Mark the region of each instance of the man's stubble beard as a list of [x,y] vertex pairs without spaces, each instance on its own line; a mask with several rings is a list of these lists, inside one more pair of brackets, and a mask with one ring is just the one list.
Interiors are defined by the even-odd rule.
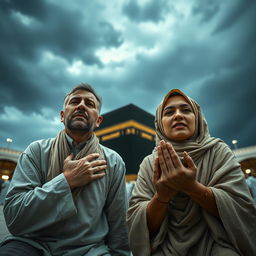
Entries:
[[73,120],[69,120],[66,122],[66,126],[70,131],[79,132],[85,132],[83,133],[89,132],[93,130],[92,127],[92,125],[88,123],[78,124],[75,123],[77,122]]

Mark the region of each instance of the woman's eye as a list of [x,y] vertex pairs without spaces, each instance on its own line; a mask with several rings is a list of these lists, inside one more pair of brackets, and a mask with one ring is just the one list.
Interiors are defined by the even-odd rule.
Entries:
[[182,110],[186,113],[191,112],[191,109],[187,108]]
[[169,116],[173,114],[175,112],[173,111],[167,111],[163,114],[166,116]]

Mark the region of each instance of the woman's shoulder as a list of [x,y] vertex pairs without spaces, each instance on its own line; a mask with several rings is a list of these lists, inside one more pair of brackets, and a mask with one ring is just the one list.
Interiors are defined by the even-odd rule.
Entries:
[[153,164],[154,158],[155,158],[154,153],[153,151],[152,153],[144,157],[144,158],[141,163],[141,166],[145,165],[149,165]]
[[217,152],[218,153],[224,154],[223,153],[229,154],[233,154],[233,152],[231,148],[230,148],[228,144],[227,144],[222,140],[218,140],[214,146],[213,145],[213,150]]

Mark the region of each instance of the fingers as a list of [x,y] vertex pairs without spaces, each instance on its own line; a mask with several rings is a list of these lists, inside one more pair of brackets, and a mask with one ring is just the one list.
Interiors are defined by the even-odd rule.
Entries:
[[154,163],[153,178],[153,183],[156,184],[156,183],[159,179],[161,175],[161,171],[159,167],[159,158],[156,158]]
[[89,168],[89,172],[92,174],[94,174],[101,171],[105,170],[107,167],[107,165],[105,164],[101,165],[98,165],[94,167],[91,166],[91,168]]
[[104,165],[106,166],[106,160],[96,160],[91,162],[90,161],[90,166],[93,167]]
[[161,169],[162,167],[164,168],[168,171],[172,171],[174,170],[174,166],[171,153],[168,147],[167,148],[167,143],[165,141],[161,141],[160,144],[160,148],[159,146],[158,151],[160,163]]
[[106,173],[101,173],[99,174],[95,174],[91,176],[91,181],[92,181],[102,178],[104,176],[105,176]]
[[188,167],[189,168],[195,171],[197,168],[193,161],[193,160],[188,154],[185,150],[183,153],[183,157]]
[[167,142],[166,145],[167,148],[171,157],[172,162],[173,166],[178,168],[182,166],[181,160],[180,159],[178,155],[175,150],[171,144],[172,143]]
[[94,153],[90,154],[84,157],[85,158],[80,158],[82,159],[89,162],[93,161],[93,160],[98,158],[99,157],[99,153]]
[[71,154],[67,156],[65,160],[68,161],[72,160],[74,158],[74,154],[72,152]]
[[163,150],[161,146],[159,146],[158,148],[157,146],[158,158],[160,160],[158,160],[161,171],[165,177],[166,176],[167,176],[169,171],[168,170],[168,166],[166,162]]

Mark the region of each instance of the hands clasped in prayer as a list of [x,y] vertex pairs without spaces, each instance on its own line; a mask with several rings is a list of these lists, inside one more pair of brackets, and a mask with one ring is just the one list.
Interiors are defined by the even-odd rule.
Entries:
[[99,153],[88,154],[87,156],[77,160],[73,160],[74,155],[70,154],[64,161],[63,170],[63,172],[69,184],[71,189],[85,185],[95,180],[103,177],[107,173],[103,172],[99,173],[101,171],[105,170],[107,166],[105,160],[95,160],[99,157]]
[[157,148],[158,157],[156,158],[154,166],[153,182],[156,188],[157,194],[157,199],[161,202],[167,202],[171,200],[175,196],[177,192],[182,192],[186,193],[190,186],[196,182],[196,176],[197,168],[194,163],[192,159],[187,152],[183,152],[183,157],[185,165],[182,162],[173,147],[169,142],[161,141],[159,146]]

